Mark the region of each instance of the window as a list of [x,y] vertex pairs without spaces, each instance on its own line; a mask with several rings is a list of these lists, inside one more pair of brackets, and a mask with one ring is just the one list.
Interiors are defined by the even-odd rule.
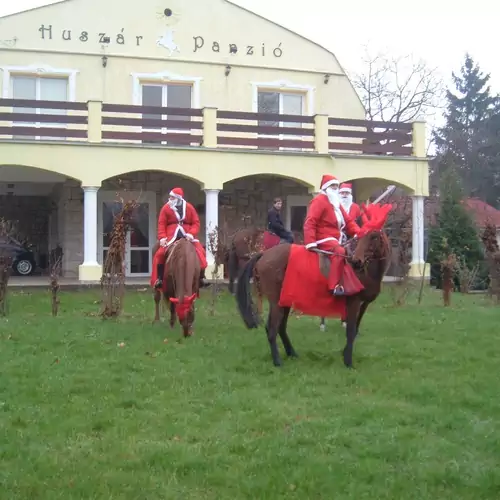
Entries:
[[[257,113],[285,114],[290,115],[303,115],[305,106],[305,94],[297,92],[285,92],[266,90],[259,90],[257,98]],[[274,127],[280,126],[285,127],[301,128],[303,123],[268,121],[259,121],[259,126]],[[261,137],[273,137],[283,139],[295,140],[300,140],[300,136],[283,135],[275,136],[268,134],[261,134]],[[265,149],[278,149],[273,147],[265,147]],[[286,150],[291,148],[282,148]]]
[[[165,107],[188,108],[192,108],[192,85],[180,84],[157,84],[142,84],[141,94],[143,106]],[[142,114],[143,119],[148,119],[155,120],[166,119],[178,121],[191,121],[191,116],[172,115]],[[148,125],[142,129],[145,131],[150,131],[166,133],[167,129],[164,127]],[[190,133],[190,129],[178,128],[168,128],[168,133]],[[152,141],[148,140],[143,142],[152,143],[159,142],[154,140]]]
[[[11,75],[11,94],[13,99],[45,100],[46,101],[68,101],[68,78],[62,77],[40,77],[25,75]],[[13,113],[37,114],[50,115],[63,115],[67,114],[67,110],[53,109],[35,108],[13,107]],[[67,125],[56,122],[45,122],[28,121],[24,122],[16,122],[15,126],[44,127],[64,127]],[[34,139],[34,137],[24,136],[14,136],[14,138]],[[35,137],[45,139],[55,139],[52,137]]]

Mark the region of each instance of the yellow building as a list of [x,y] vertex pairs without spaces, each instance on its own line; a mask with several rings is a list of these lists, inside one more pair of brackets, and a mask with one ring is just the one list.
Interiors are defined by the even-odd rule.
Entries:
[[119,198],[140,197],[134,230],[128,235],[126,267],[128,276],[149,276],[151,269],[151,249],[156,241],[157,214],[172,187],[183,187],[187,199],[198,208],[205,234],[223,222],[233,228],[241,225],[242,216],[250,216],[253,222],[262,226],[273,197],[284,197],[286,225],[300,231],[306,207],[324,172],[333,174],[343,181],[354,181],[355,198],[362,200],[389,184],[401,186],[414,197],[414,236],[412,274],[419,275],[423,265],[423,199],[428,193],[428,165],[425,153],[425,124],[387,124],[364,121],[364,108],[335,55],[318,45],[227,0],[179,0],[131,2],[116,0],[69,0],[0,18],[0,216],[14,218],[35,243],[41,256],[60,246],[63,250],[63,273],[87,281],[98,281],[108,241],[106,237]]

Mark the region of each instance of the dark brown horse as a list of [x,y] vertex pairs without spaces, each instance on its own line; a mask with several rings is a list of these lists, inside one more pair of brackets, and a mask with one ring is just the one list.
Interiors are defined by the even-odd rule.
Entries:
[[[252,256],[256,253],[262,251],[262,241],[264,229],[251,226],[237,231],[232,240],[230,246],[226,252],[226,262],[228,266],[228,274],[229,282],[228,286],[230,294],[234,294],[234,282],[242,268],[246,265]],[[295,243],[302,243],[303,239],[302,234],[297,232],[293,232],[294,239]]]
[[[192,335],[192,327],[195,319],[194,302],[199,292],[200,274],[200,262],[197,254],[194,245],[184,238],[182,238],[174,243],[168,251],[167,256],[163,280],[165,284],[166,290],[164,294],[164,299],[170,310],[170,327],[174,328],[176,314],[183,329],[184,338]],[[154,293],[155,307],[155,321],[159,321],[159,306],[161,299],[162,292],[156,289]]]
[[234,282],[237,277],[239,272],[249,261],[253,255],[261,250],[262,239],[264,231],[263,229],[251,226],[246,228],[241,229],[236,232],[233,237],[227,252],[228,275],[229,281],[228,287],[231,294],[234,294]]
[[[244,268],[238,279],[236,298],[240,313],[247,328],[257,328],[261,320],[253,306],[249,283],[252,276],[257,282],[259,293],[268,298],[270,307],[266,330],[274,366],[281,366],[281,360],[276,341],[278,333],[282,341],[288,357],[297,357],[287,332],[287,324],[290,308],[278,306],[291,248],[291,244],[281,244],[253,257]],[[344,365],[352,368],[353,345],[362,319],[369,304],[375,300],[380,293],[382,280],[390,262],[390,245],[387,236],[381,230],[369,231],[358,240],[352,254],[346,258],[365,288],[360,293],[346,297],[347,315],[346,337],[347,342],[343,352]],[[327,278],[331,262],[326,255],[320,255],[321,272]]]

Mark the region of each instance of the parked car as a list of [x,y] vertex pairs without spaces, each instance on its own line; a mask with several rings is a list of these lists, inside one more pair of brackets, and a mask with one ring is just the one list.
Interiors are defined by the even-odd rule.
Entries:
[[36,262],[34,254],[29,247],[29,245],[23,244],[13,238],[10,237],[5,239],[0,239],[0,255],[6,256],[12,258],[12,268],[15,274],[22,276],[29,276],[36,270]]

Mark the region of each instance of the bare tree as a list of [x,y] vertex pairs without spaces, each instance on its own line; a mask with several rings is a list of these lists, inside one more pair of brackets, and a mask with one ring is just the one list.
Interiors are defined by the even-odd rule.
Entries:
[[417,119],[425,119],[435,115],[440,107],[444,90],[444,85],[436,68],[429,67],[424,60],[416,60],[412,55],[393,57],[383,52],[373,55],[366,46],[363,61],[366,68],[364,72],[353,75],[351,79],[366,109],[367,119],[391,122],[410,122]]

